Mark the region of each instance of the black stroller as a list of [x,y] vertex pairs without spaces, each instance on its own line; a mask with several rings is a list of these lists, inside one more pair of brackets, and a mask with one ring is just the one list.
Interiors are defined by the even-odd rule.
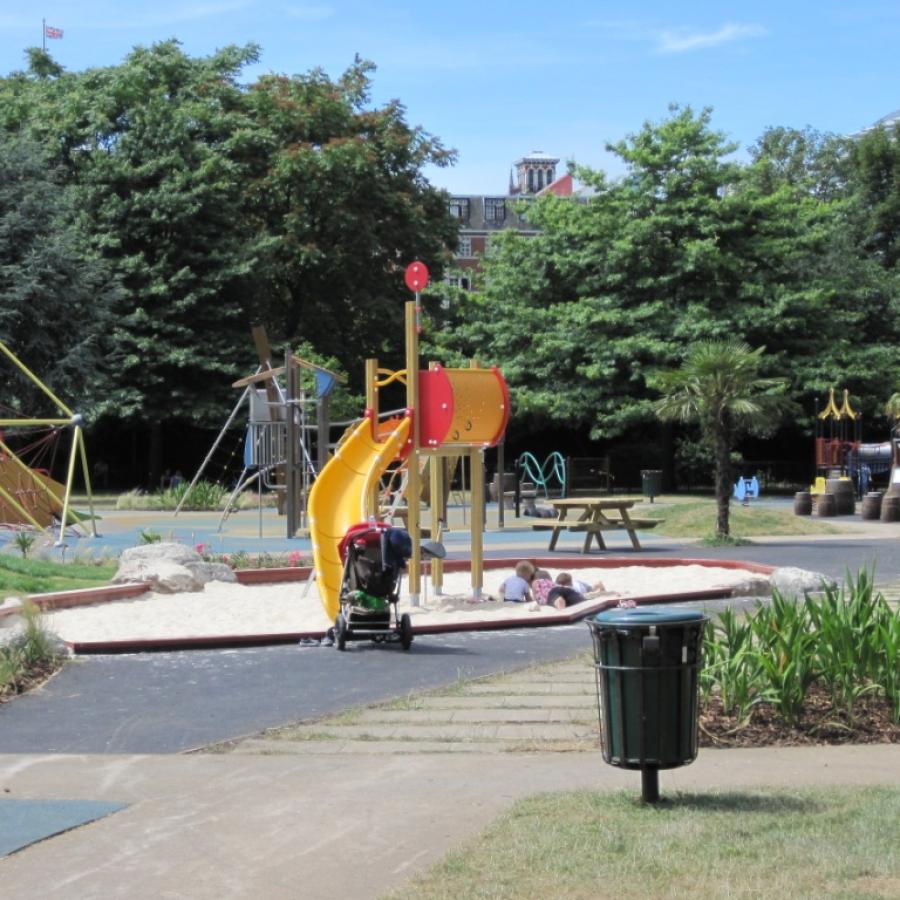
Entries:
[[[377,643],[399,641],[404,650],[409,650],[413,640],[412,624],[408,613],[398,616],[397,605],[402,574],[412,554],[412,541],[407,530],[383,523],[361,523],[351,527],[340,542],[339,552],[344,565],[340,597],[340,611],[334,624],[334,638],[336,649],[344,651],[349,640],[371,640]],[[445,554],[443,545],[428,541],[421,546],[423,556],[442,558]]]

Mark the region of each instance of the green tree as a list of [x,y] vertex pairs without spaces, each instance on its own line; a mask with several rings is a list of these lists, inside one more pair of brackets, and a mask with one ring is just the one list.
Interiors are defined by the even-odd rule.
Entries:
[[430,186],[421,173],[425,164],[448,165],[454,156],[434,137],[406,122],[404,108],[396,99],[378,107],[371,103],[372,63],[358,59],[335,81],[320,70],[293,76],[267,75],[249,88],[246,107],[253,123],[251,173],[247,194],[249,216],[264,237],[260,243],[261,265],[256,269],[255,304],[274,338],[290,341],[306,338],[323,353],[337,357],[358,385],[363,376],[359,360],[367,356],[402,353],[403,301],[410,296],[403,282],[403,269],[416,258],[426,262],[435,280],[440,278],[448,247],[456,246],[457,229],[447,210],[446,195]]
[[900,259],[900,126],[895,125],[891,130],[880,126],[861,136],[852,143],[850,156],[855,190],[866,231],[865,247],[886,270],[895,270]]
[[728,538],[730,501],[732,490],[731,453],[742,430],[770,426],[786,407],[784,379],[763,377],[760,372],[765,362],[763,346],[752,351],[743,341],[707,341],[691,345],[680,368],[658,374],[654,384],[664,396],[653,404],[657,415],[664,421],[697,422],[715,461],[716,533],[719,538]]
[[[29,139],[0,132],[0,339],[61,396],[89,416],[93,411],[90,399],[96,384],[96,368],[99,361],[100,337],[109,325],[104,310],[116,294],[115,282],[104,263],[88,250],[87,240],[76,224],[76,209],[71,190],[48,161],[40,145]],[[15,378],[15,388],[4,396],[2,404],[36,416],[57,412],[47,406],[47,398],[24,378]]]

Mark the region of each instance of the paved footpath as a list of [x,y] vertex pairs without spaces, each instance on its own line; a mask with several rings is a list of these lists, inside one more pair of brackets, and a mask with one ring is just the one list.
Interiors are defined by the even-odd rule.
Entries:
[[[129,804],[124,810],[0,860],[3,898],[192,898],[377,898],[481,830],[519,798],[540,791],[628,789],[640,793],[640,775],[605,765],[599,752],[593,663],[585,652],[571,660],[471,682],[214,747],[205,752],[180,755],[0,755],[0,790],[9,798],[87,799]],[[900,748],[896,745],[701,751],[694,765],[660,773],[662,795],[720,789],[754,791],[763,786],[834,784],[900,784]]]

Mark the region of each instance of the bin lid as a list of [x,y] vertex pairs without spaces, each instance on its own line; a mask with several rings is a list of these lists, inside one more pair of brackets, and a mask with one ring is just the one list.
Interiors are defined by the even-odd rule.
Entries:
[[707,617],[700,611],[691,609],[677,610],[669,608],[639,608],[607,610],[596,615],[593,621],[599,625],[634,627],[639,626],[654,626],[704,621]]

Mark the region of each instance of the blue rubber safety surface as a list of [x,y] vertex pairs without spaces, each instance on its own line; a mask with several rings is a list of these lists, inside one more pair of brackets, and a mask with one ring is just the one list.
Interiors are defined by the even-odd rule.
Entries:
[[127,804],[95,801],[69,800],[25,800],[0,798],[0,857],[6,856],[32,844],[104,817],[125,808]]

